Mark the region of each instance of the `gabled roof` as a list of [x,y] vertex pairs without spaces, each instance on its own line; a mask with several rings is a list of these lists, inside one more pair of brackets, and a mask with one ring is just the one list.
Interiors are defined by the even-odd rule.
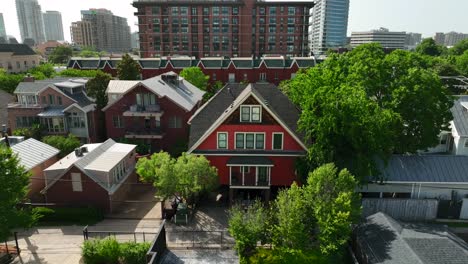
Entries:
[[111,139],[109,139],[102,143],[92,144],[88,144],[81,146],[87,148],[88,152],[83,154],[83,156],[76,156],[75,152],[71,153],[46,169],[44,171],[46,179],[46,188],[42,191],[45,191],[52,186],[73,167],[77,168],[106,190],[110,192],[113,188],[109,183],[102,180],[99,176],[99,172],[108,172],[125,157],[133,151],[136,147],[136,145],[117,143]]
[[143,69],[155,69],[160,68],[161,62],[161,60],[157,59],[147,59],[145,60],[140,60],[138,61]]
[[13,53],[13,55],[19,55],[17,56],[28,55],[37,55],[28,45],[24,44],[0,44],[0,53]]
[[303,141],[303,135],[298,132],[297,120],[299,120],[300,112],[292,103],[277,87],[272,84],[266,83],[258,83],[254,84],[228,84],[223,88],[194,114],[190,120],[189,152],[193,151],[207,136],[219,126],[222,121],[226,118],[246,99],[252,95],[263,105],[264,109],[270,112],[285,129],[291,133],[291,136],[295,137],[298,142],[305,149]]
[[386,168],[382,161],[379,164],[381,175],[384,181],[389,182],[425,183],[468,183],[468,156],[456,155],[393,155],[388,162]]
[[[142,85],[160,97],[167,97],[172,101],[187,111],[191,111],[202,99],[205,92],[199,89],[181,77],[178,77],[179,82],[178,86],[165,82],[162,78],[162,76],[169,75],[177,75],[173,72],[169,72],[164,74],[135,83],[135,81],[115,80],[109,84],[108,91],[117,91],[123,95],[127,93],[137,86]],[[110,103],[103,109],[104,111],[111,106],[122,99],[122,97],[117,100]]]
[[223,67],[223,58],[221,57],[216,57],[214,58],[202,58],[200,61],[200,63],[205,67],[203,68],[212,69],[219,69]]
[[233,63],[236,68],[241,68],[250,69],[254,67],[253,60],[252,58],[233,58],[231,59]]
[[372,264],[407,264],[405,263],[420,264],[460,263],[468,263],[468,244],[450,232],[446,226],[440,225],[405,223],[397,221],[385,214],[380,212],[366,218],[366,222],[358,226],[356,230],[356,239],[361,252],[367,257],[367,263]]
[[452,126],[457,132],[459,136],[468,136],[468,108],[464,107],[468,104],[468,96],[460,96],[454,103],[453,108],[452,106],[451,110],[453,117]]
[[31,138],[24,141],[14,145],[11,148],[14,153],[17,154],[20,162],[20,165],[24,166],[28,170],[29,170],[57,155],[61,151],[49,145],[32,138]]

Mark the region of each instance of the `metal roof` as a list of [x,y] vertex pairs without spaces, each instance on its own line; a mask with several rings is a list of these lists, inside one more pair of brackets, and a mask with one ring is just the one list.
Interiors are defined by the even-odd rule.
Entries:
[[260,156],[234,156],[229,159],[227,163],[228,167],[230,165],[257,165],[262,165],[271,166],[274,164],[273,163],[269,158]]
[[107,93],[116,93],[121,94],[125,93],[130,89],[139,83],[141,82],[137,81],[127,81],[115,80],[111,80],[108,85],[106,92]]
[[358,226],[356,230],[356,239],[360,250],[367,258],[369,264],[405,264],[409,263],[420,264],[431,264],[450,263],[457,264],[468,263],[468,244],[447,230],[449,229],[443,225],[438,225],[406,223],[400,222],[383,213],[379,212],[366,218],[366,222]]
[[59,117],[64,116],[63,110],[65,109],[63,108],[49,108],[44,111],[38,114],[39,117]]
[[58,154],[59,150],[49,145],[32,138],[29,139],[14,145],[10,148],[19,156],[20,164],[29,170],[44,162]]
[[388,164],[385,168],[383,162],[379,162],[380,171],[384,181],[392,182],[439,183],[461,183],[468,182],[468,156],[454,155],[393,155],[388,162]]
[[451,111],[453,116],[453,120],[452,123],[453,127],[457,132],[460,136],[468,136],[468,109],[463,105],[468,104],[468,96],[460,96],[455,102],[453,108],[452,106]]
[[13,55],[37,55],[32,48],[25,44],[0,44],[0,53],[13,53]]

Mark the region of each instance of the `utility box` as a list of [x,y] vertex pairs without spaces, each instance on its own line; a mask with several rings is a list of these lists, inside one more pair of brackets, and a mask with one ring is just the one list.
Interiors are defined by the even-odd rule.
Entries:
[[177,211],[174,217],[174,222],[177,224],[188,224],[188,209],[186,204],[184,203],[179,203],[177,207]]

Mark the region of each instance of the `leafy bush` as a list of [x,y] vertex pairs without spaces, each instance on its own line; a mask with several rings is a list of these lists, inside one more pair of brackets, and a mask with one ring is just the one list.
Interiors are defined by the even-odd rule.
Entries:
[[88,240],[84,242],[82,249],[82,254],[83,260],[85,264],[110,264],[119,263],[120,250],[120,246],[118,242],[113,238],[109,239],[97,240]]
[[39,124],[33,124],[32,127],[28,128],[18,128],[13,131],[13,135],[16,136],[24,136],[26,139],[33,138],[37,140],[41,140],[42,136],[42,126]]
[[43,222],[52,223],[56,222],[61,223],[65,222],[68,223],[75,223],[84,225],[88,224],[92,224],[98,222],[103,219],[103,213],[98,209],[93,207],[71,208],[55,208],[37,207],[33,209],[33,213],[37,214],[39,218],[39,222]]
[[59,157],[63,157],[74,151],[75,148],[80,147],[81,143],[77,137],[71,134],[70,133],[67,137],[61,136],[47,136],[42,139],[43,142],[56,148],[60,150]]
[[87,77],[92,78],[96,77],[97,73],[100,70],[85,70],[71,69],[67,69],[62,71],[58,74],[61,76],[68,77]]
[[253,264],[274,263],[286,263],[284,264],[295,263],[299,264],[302,263],[324,264],[331,263],[342,263],[340,262],[333,262],[331,258],[322,255],[319,250],[313,251],[303,251],[299,250],[291,249],[278,248],[273,250],[263,249],[258,249],[257,253],[248,258],[248,262],[245,258],[242,262],[245,262]]
[[115,264],[119,263],[124,264],[138,264],[145,263],[146,257],[146,253],[149,249],[151,243],[136,243],[134,242],[118,243],[115,238],[108,238],[110,239],[96,240],[89,240],[85,241],[82,247],[82,256],[85,264]]
[[121,260],[122,263],[129,264],[136,264],[145,263],[146,259],[146,254],[150,247],[150,243],[144,243],[126,242],[128,243],[124,243],[120,244]]

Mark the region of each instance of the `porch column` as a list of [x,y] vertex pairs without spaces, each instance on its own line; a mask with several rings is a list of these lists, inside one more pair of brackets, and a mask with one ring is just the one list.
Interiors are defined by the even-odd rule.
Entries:
[[259,166],[255,167],[256,172],[255,173],[255,186],[259,185],[258,184],[258,173],[259,167],[257,167]]
[[268,167],[267,171],[268,185],[269,186],[271,186],[271,167]]
[[243,168],[245,167],[241,166],[240,167],[242,171],[242,185],[244,186],[245,185],[244,170]]
[[232,185],[232,168],[230,165],[229,170],[229,185]]

